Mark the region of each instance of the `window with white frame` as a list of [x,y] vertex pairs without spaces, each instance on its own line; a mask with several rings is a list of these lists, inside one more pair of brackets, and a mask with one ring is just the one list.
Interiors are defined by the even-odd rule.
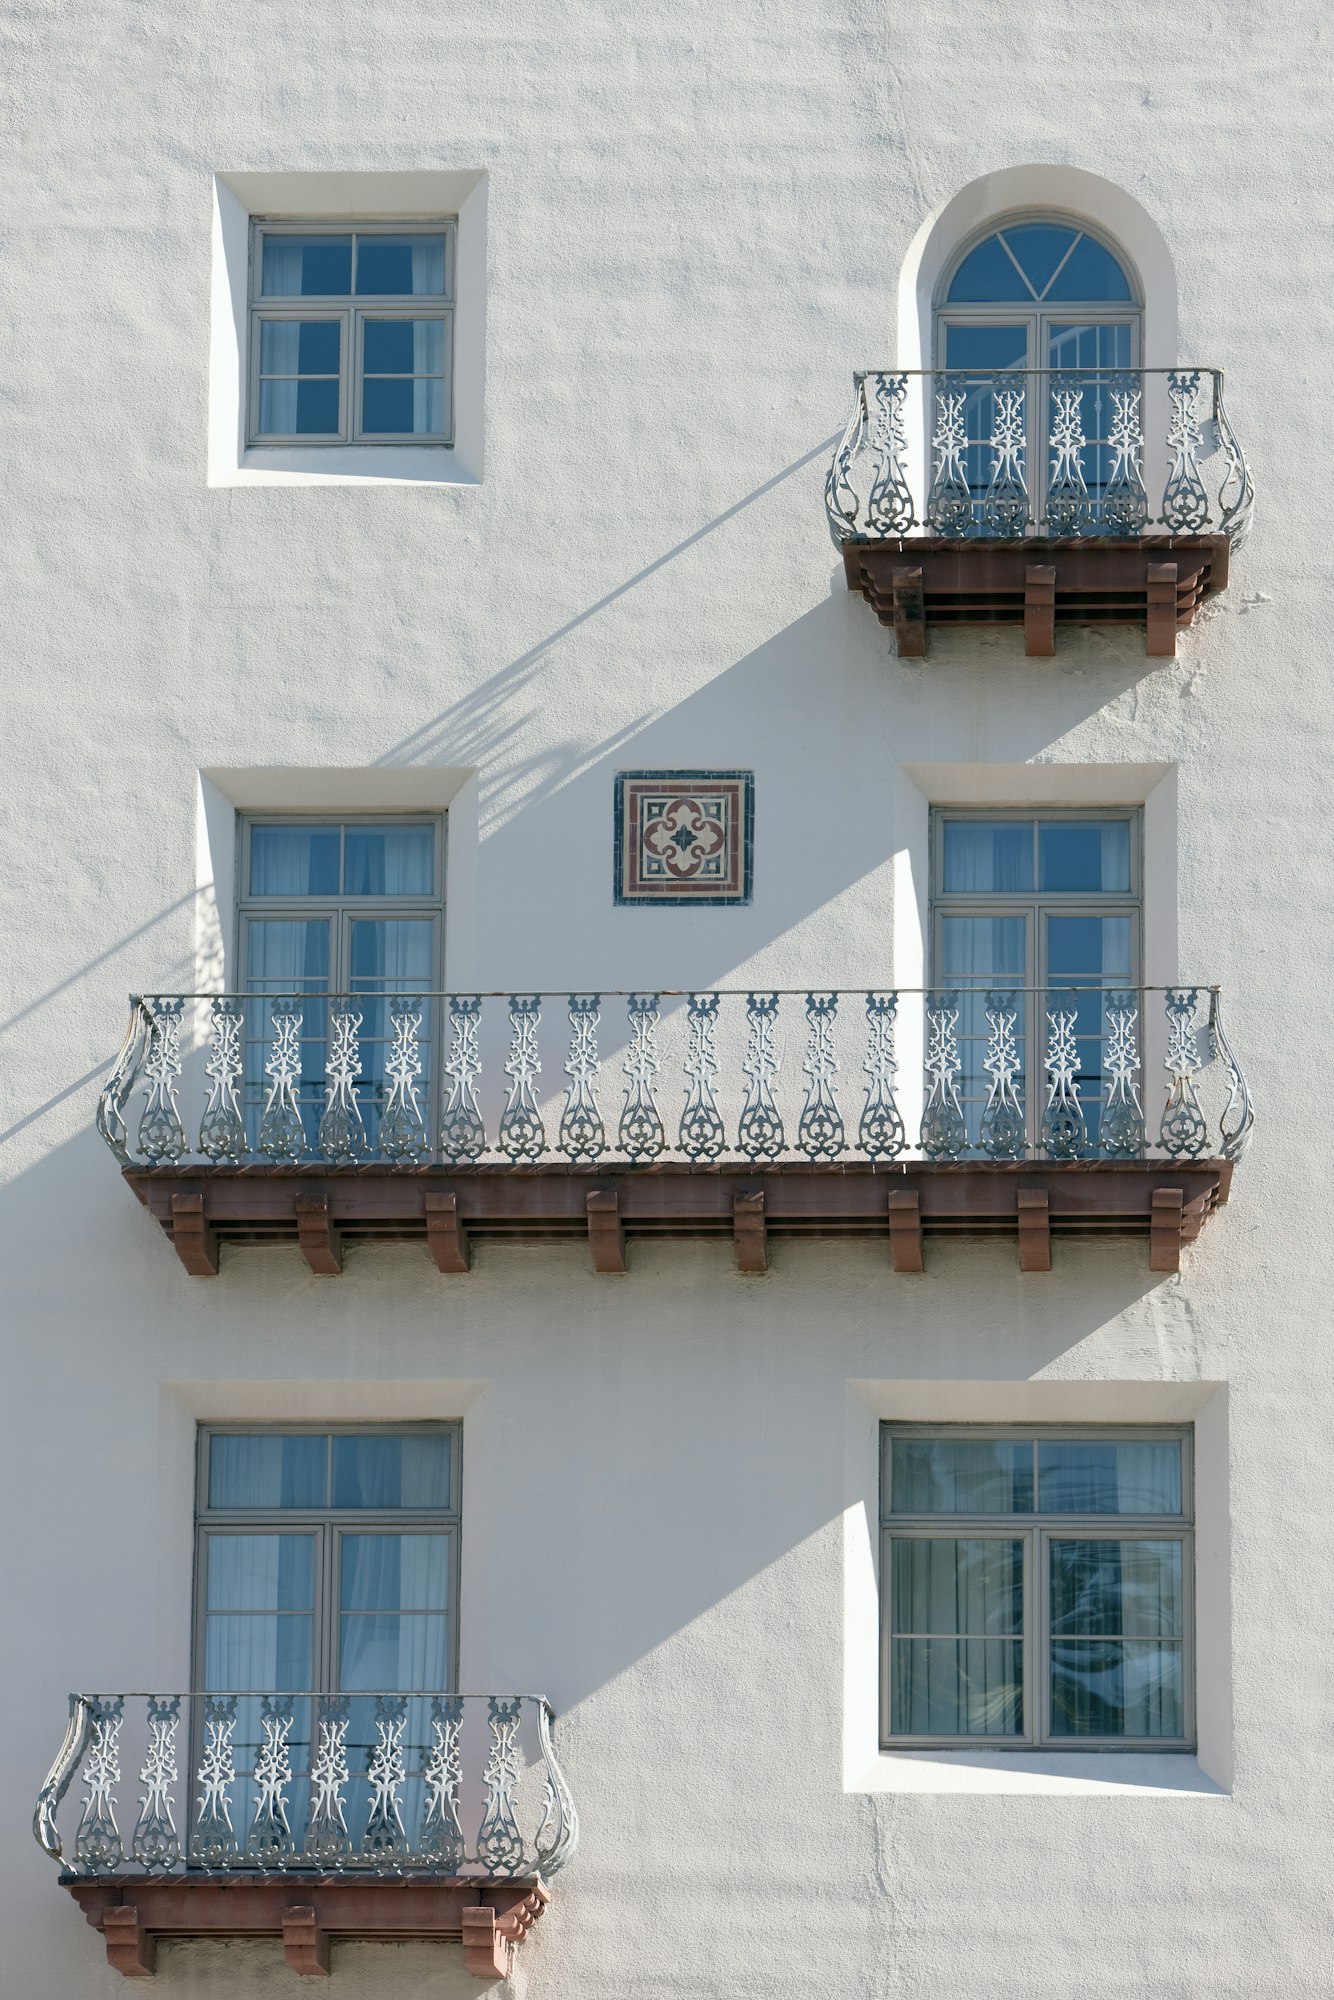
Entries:
[[417,224],[259,223],[253,225],[251,254],[249,440],[256,444],[449,444],[452,439],[452,393],[455,224],[451,221]]
[[1193,1740],[1193,1571],[1191,1434],[1188,1428],[992,1429],[891,1424],[882,1425],[882,1735],[886,1747],[1190,1748]]
[[[374,1739],[375,1695],[420,1695],[424,1700],[408,1704],[411,1741],[424,1734],[425,1697],[451,1690],[455,1683],[461,1429],[457,1424],[424,1424],[394,1428],[325,1426],[317,1429],[206,1427],[200,1434],[198,1469],[194,1682],[201,1693],[237,1695],[235,1749],[247,1820],[253,1811],[253,1766],[262,1741],[263,1695],[282,1694],[292,1722],[290,1746],[295,1777],[308,1776],[312,1731],[321,1696],[346,1696],[353,1806],[365,1811],[366,1753]],[[298,1783],[290,1810],[300,1820],[306,1788]]]
[[256,1146],[266,1086],[265,1068],[275,1035],[273,1015],[282,1003],[295,1002],[301,1014],[298,1099],[309,1142],[314,1146],[325,1099],[331,995],[346,995],[359,1022],[356,1032],[360,1068],[355,1079],[357,1102],[373,1150],[387,1093],[385,1062],[392,1043],[394,996],[412,997],[420,1012],[421,1090],[429,1108],[433,1083],[434,993],[440,990],[443,920],[444,824],[441,817],[285,818],[269,815],[243,819],[240,829],[240,987],[253,998],[246,1009],[245,1108],[251,1146]]
[[1030,1132],[1038,1129],[1037,1098],[1042,1078],[1042,1046],[1029,1050],[1032,1022],[1040,1037],[1048,1000],[1072,1012],[1079,1065],[1077,1080],[1091,1151],[1096,1151],[1101,1109],[1106,1090],[1107,1005],[1115,994],[1138,988],[1141,976],[1141,818],[1137,808],[1047,810],[939,809],[932,814],[932,978],[935,989],[959,996],[960,1097],[974,1146],[987,1096],[988,996],[1013,995],[1020,1074],[1016,1085]]

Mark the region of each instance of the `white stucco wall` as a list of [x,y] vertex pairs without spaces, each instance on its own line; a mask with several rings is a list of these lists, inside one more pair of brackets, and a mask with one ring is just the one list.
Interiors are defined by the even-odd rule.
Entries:
[[[1326,518],[1321,471],[1328,126],[1315,10],[1163,7],[953,9],[784,0],[615,12],[583,6],[138,7],[103,1],[9,14],[2,442],[7,670],[0,818],[5,1564],[0,1735],[0,1986],[17,2000],[91,2000],[120,1986],[26,1827],[72,1688],[183,1685],[188,1671],[193,1425],[202,1417],[464,1417],[464,1682],[545,1688],[584,1823],[581,1847],[519,1966],[522,1991],[569,2000],[723,1996],[1305,1996],[1328,1992],[1330,1839],[1328,1070],[1323,1039],[1331,886]],[[627,1278],[594,1279],[579,1249],[482,1248],[469,1278],[443,1281],[415,1248],[353,1251],[341,1281],[311,1278],[296,1250],[230,1253],[217,1282],[189,1281],[91,1130],[95,1086],[121,1034],[126,990],[186,988],[229,933],[228,803],[450,807],[450,983],[530,988],[917,982],[927,803],[950,796],[1150,802],[1149,948],[1160,971],[1223,982],[1262,1118],[1230,1203],[1172,1280],[1152,1278],[1142,1244],[1059,1245],[1050,1278],[1020,1279],[1012,1244],[933,1247],[926,1279],[893,1278],[877,1245],[777,1244],[765,1279],[737,1278],[725,1244],[635,1246]],[[906,342],[902,273],[974,182],[1047,163],[1118,190],[1175,269],[1154,324],[1173,356],[1222,367],[1261,498],[1255,536],[1174,663],[1148,662],[1138,631],[1062,632],[1054,661],[1026,661],[1015,632],[933,634],[927,663],[897,662],[865,604],[849,600],[824,528],[820,484],[854,369]],[[876,1415],[1038,1406],[1197,1419],[1201,1440],[1201,1753],[1169,1773],[1108,1757],[1089,1770],[889,1769],[865,1736]],[[423,482],[251,483],[218,417],[220,193],[275,174],[436,176],[477,196],[474,337],[456,465]],[[700,765],[757,771],[755,900],[746,910],[613,910],[609,884],[613,771]],[[169,2000],[295,1991],[276,1947],[167,1947],[157,1988]],[[474,1992],[451,1949],[339,1947],[334,1968],[344,2000]]]

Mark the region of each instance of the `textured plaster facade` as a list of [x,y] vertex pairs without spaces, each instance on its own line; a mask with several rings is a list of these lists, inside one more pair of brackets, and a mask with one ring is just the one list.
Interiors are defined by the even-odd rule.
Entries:
[[[544,1688],[583,1822],[582,1844],[516,1974],[528,1995],[639,2000],[660,1996],[1311,1996],[1330,1990],[1330,1395],[1326,993],[1331,910],[1324,310],[1330,279],[1326,29],[1311,5],[1272,9],[1263,39],[1237,6],[955,9],[786,0],[621,13],[586,6],[15,6],[0,29],[7,83],[3,540],[8,663],[0,815],[5,1561],[0,1840],[5,1991],[19,2000],[93,2000],[119,1984],[26,1826],[60,1733],[66,1688],[187,1684],[193,1443],[198,1418],[463,1417],[462,1684]],[[925,1279],[894,1278],[882,1246],[779,1244],[766,1278],[735,1276],[725,1244],[633,1246],[628,1277],[594,1278],[580,1249],[483,1249],[469,1278],[444,1282],[413,1247],[353,1252],[341,1281],[312,1278],[295,1250],[230,1252],[217,1282],[189,1281],[91,1129],[96,1085],[120,1037],[126,991],[186,989],[232,940],[232,808],[449,806],[448,983],[527,988],[919,982],[928,802],[966,797],[1151,803],[1149,973],[1222,981],[1261,1117],[1231,1203],[1171,1280],[1151,1278],[1141,1244],[1060,1245],[1050,1278],[1020,1279],[1011,1244],[934,1247]],[[926,665],[896,662],[865,604],[850,599],[824,530],[820,487],[855,365],[913,361],[914,284],[951,202],[971,227],[1034,169],[1025,198],[1117,215],[1155,249],[1148,310],[1159,357],[1222,366],[1261,502],[1230,588],[1166,664],[1146,661],[1139,631],[1062,632],[1055,661],[1025,661],[1016,633],[935,635]],[[875,1417],[993,1411],[1194,1416],[1201,1433],[1201,1756],[895,1764],[873,1742]],[[475,209],[465,463],[421,479],[232,480],[217,453],[221,211],[248,175],[452,176]],[[608,840],[616,769],[755,770],[755,897],[736,909],[612,908]],[[453,1948],[340,1946],[333,1963],[344,2000],[474,1992]],[[275,1946],[165,1947],[163,2000],[295,1991]]]

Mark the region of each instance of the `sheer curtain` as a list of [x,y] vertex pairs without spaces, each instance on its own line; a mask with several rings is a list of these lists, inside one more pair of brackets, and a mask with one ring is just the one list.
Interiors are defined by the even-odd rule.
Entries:
[[892,1676],[891,1727],[895,1734],[962,1736],[1010,1736],[1022,1733],[1022,1605],[1023,1545],[1021,1539],[968,1537],[895,1538],[892,1544]]

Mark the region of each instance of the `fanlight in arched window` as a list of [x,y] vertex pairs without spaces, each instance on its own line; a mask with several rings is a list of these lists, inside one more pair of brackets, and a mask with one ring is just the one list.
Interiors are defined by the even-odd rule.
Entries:
[[[966,251],[949,276],[936,310],[936,366],[948,374],[948,392],[960,398],[959,512],[971,515],[970,533],[1018,533],[1020,512],[1070,532],[1087,532],[1090,527],[1137,533],[1143,519],[1137,468],[1127,457],[1126,410],[1139,407],[1140,313],[1131,279],[1113,251],[1075,224],[1052,219],[1005,223]],[[997,438],[1011,438],[1011,463],[997,485]],[[1026,370],[1011,388],[996,378]]]

